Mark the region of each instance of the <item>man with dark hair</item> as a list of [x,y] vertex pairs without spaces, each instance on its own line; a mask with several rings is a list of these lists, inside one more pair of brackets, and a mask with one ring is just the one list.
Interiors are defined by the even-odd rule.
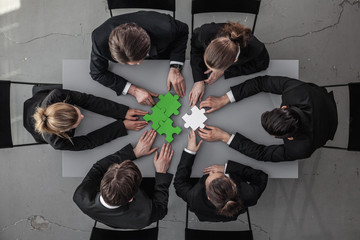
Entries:
[[92,47],[90,67],[90,74],[93,79],[103,85],[110,88],[115,91],[117,95],[129,93],[134,96],[139,103],[152,106],[156,102],[151,98],[159,96],[150,91],[130,83],[124,78],[108,70],[108,61],[117,62],[124,64],[135,65],[140,64],[145,58],[156,59],[170,59],[170,68],[167,81],[168,90],[170,90],[172,84],[176,93],[183,98],[186,91],[185,82],[181,72],[185,57],[188,35],[188,26],[168,15],[150,11],[141,11],[133,13],[127,14],[112,17],[106,21],[92,32]]
[[260,76],[246,81],[236,86],[232,87],[230,91],[221,97],[210,96],[204,101],[200,103],[200,108],[207,107],[211,108],[206,113],[216,111],[230,102],[237,102],[245,98],[256,94],[260,92],[268,92],[282,95],[282,102],[281,107],[264,113],[261,118],[262,125],[268,133],[275,137],[284,139],[284,144],[267,146],[255,143],[239,133],[231,135],[219,128],[211,126],[206,126],[207,129],[198,129],[199,136],[205,140],[210,141],[216,141],[220,140],[226,143],[232,148],[239,151],[244,154],[257,160],[277,162],[308,158],[318,148],[324,146],[329,139],[333,140],[336,131],[338,122],[336,105],[332,92],[328,93],[326,89],[311,83],[307,83],[286,77],[272,76]]
[[[115,228],[132,229],[141,229],[162,218],[167,214],[168,191],[173,175],[167,172],[173,155],[173,151],[170,144],[163,145],[160,154],[156,151],[158,148],[151,149],[157,133],[152,129],[150,132],[145,131],[138,142],[135,149],[129,144],[119,151],[102,159],[95,163],[74,193],[73,200],[83,212],[95,220]],[[136,159],[153,153],[155,151],[154,162],[156,171],[155,176],[155,184],[153,192],[150,196],[143,190],[139,187],[142,180],[142,176],[140,171],[136,165],[131,161]]]

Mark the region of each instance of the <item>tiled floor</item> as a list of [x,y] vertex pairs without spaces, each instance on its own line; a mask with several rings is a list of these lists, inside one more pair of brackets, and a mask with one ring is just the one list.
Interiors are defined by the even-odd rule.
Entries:
[[[257,206],[251,208],[251,213],[255,239],[259,240],[272,239],[278,240],[297,239],[333,240],[337,239],[352,240],[360,239],[360,179],[359,175],[360,161],[360,153],[326,149],[319,149],[308,159],[299,162],[299,180],[271,179]],[[360,4],[358,0],[277,0],[263,0],[257,25],[255,35],[265,43],[272,59],[300,59],[300,79],[322,85],[360,81]],[[28,82],[61,82],[62,59],[89,59],[91,45],[90,35],[92,30],[109,17],[105,1],[70,0],[54,1],[26,0],[0,0],[0,79]],[[61,153],[48,146],[34,146],[21,148],[0,150],[0,240],[88,239],[93,221],[79,211],[72,201],[72,195],[81,178],[61,178]],[[160,224],[160,239],[184,239],[185,203],[176,196],[172,186],[170,194],[169,213]],[[347,89],[336,89],[335,95],[339,108],[339,128],[333,145],[346,146],[348,126],[348,100]],[[14,125],[21,125],[21,99],[26,99],[30,89],[19,90],[14,88],[15,95],[13,117]],[[178,0],[176,16],[180,20],[190,24],[190,0]],[[218,224],[205,224],[209,228],[234,228],[238,225],[245,226],[243,217],[229,227]],[[209,15],[211,20],[221,20],[227,15]],[[22,139],[22,132],[15,132],[14,139]],[[246,22],[249,18],[234,16]],[[198,225],[196,219],[192,217],[192,224]]]

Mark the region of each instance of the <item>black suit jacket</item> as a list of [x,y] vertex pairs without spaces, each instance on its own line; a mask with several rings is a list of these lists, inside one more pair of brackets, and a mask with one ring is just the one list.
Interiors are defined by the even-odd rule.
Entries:
[[[117,138],[128,134],[123,123],[123,121],[129,108],[126,106],[103,98],[92,96],[94,95],[63,89],[55,89],[50,92],[48,91],[42,91],[37,93],[31,98],[24,102],[24,126],[32,135],[36,141],[49,143],[53,148],[60,150],[68,150],[77,151],[91,149]],[[46,133],[42,135],[35,131],[33,116],[37,107],[46,107],[57,102],[65,102],[88,110],[102,115],[114,118],[118,120],[90,133],[86,135],[74,137],[75,129],[66,132],[71,138],[73,142],[73,145],[69,140],[50,133]]]
[[180,162],[178,166],[174,181],[175,190],[177,195],[183,199],[188,205],[190,210],[198,217],[200,221],[208,221],[212,222],[227,221],[232,221],[237,219],[238,215],[245,212],[247,207],[255,205],[266,187],[268,178],[267,174],[260,170],[257,170],[239,163],[229,160],[226,171],[230,176],[231,179],[236,183],[239,196],[243,203],[244,207],[240,213],[232,217],[228,217],[216,214],[217,211],[215,206],[208,200],[206,193],[205,182],[208,175],[204,175],[194,186],[191,182],[190,177],[193,164],[196,156],[183,151]]
[[103,177],[106,172],[111,165],[116,163],[120,163],[126,160],[132,160],[136,159],[132,146],[129,144],[119,151],[102,159],[95,163],[75,192],[73,198],[74,201],[83,212],[90,217],[111,227],[127,229],[140,229],[145,227],[158,220],[162,219],[167,213],[168,196],[169,196],[168,190],[172,179],[172,174],[156,173],[154,191],[151,199],[144,191],[140,189],[133,198],[133,201],[125,205],[115,209],[109,209],[103,206],[100,201],[100,184]]
[[116,62],[112,57],[109,49],[108,40],[113,29],[122,24],[127,23],[135,23],[146,31],[150,37],[151,41],[151,48],[149,54],[151,59],[158,59],[163,58],[181,62],[185,62],[185,54],[188,36],[188,26],[168,15],[150,11],[139,11],[139,12],[121,15],[110,18],[92,32],[92,47],[90,67],[90,74],[93,79],[103,85],[112,89],[119,95],[121,94],[127,82],[126,79],[113,73],[108,70],[108,61]]
[[231,88],[236,101],[240,101],[244,98],[251,96],[260,92],[268,92],[276,94],[282,94],[282,102],[281,106],[286,106],[295,110],[300,115],[302,126],[292,140],[284,139],[284,144],[267,146],[255,143],[239,133],[236,133],[235,137],[229,146],[248,156],[258,160],[265,161],[279,162],[307,158],[318,148],[324,145],[329,139],[333,139],[337,128],[337,109],[332,92],[328,93],[326,89],[311,83],[307,83],[297,80],[285,77],[273,76],[261,76],[246,81],[243,83]]
[[[225,79],[243,75],[247,75],[258,72],[264,70],[268,67],[269,63],[269,55],[266,49],[264,44],[258,40],[254,35],[252,37],[245,48],[241,48],[240,56],[238,57],[238,61],[226,70],[224,74]],[[206,49],[210,42],[217,37],[221,29],[225,24],[223,23],[212,23],[208,24],[205,24],[198,28],[194,30],[191,41],[191,59],[190,61],[192,69],[193,77],[195,82],[200,81],[207,79],[207,75],[203,73],[207,70],[203,57]]]

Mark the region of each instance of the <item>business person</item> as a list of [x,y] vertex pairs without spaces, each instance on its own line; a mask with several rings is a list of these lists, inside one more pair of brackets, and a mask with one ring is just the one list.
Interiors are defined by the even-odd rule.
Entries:
[[[37,142],[49,143],[54,149],[77,151],[95,148],[96,147],[122,136],[127,135],[127,130],[134,130],[138,131],[147,125],[146,121],[137,121],[138,115],[143,116],[148,112],[136,109],[130,109],[126,106],[103,98],[92,96],[94,95],[63,89],[56,89],[51,91],[40,91],[24,103],[24,127],[30,132]],[[78,107],[106,116],[111,117],[117,120],[101,128],[82,136],[75,136],[75,130],[81,122],[84,117]]]
[[232,148],[252,158],[262,161],[268,161],[277,162],[308,158],[316,149],[325,145],[328,140],[332,140],[335,134],[338,122],[336,105],[332,92],[328,93],[326,89],[318,86],[312,83],[307,83],[286,77],[274,76],[261,76],[246,81],[243,83],[231,88],[229,92],[221,97],[210,96],[204,101],[200,103],[200,108],[209,107],[208,113],[215,111],[231,102],[237,102],[245,98],[256,94],[260,92],[268,92],[282,95],[282,102],[280,107],[263,113],[261,117],[261,123],[265,130],[272,136],[283,139],[284,144],[267,146],[256,143],[239,133],[231,135],[225,131],[219,128],[211,126],[206,126],[207,129],[199,129],[199,136],[205,140],[210,141],[216,141],[220,140],[226,143]]
[[[90,67],[90,74],[93,79],[103,85],[110,88],[115,91],[117,95],[129,94],[135,97],[138,103],[151,106],[155,104],[153,97],[157,97],[158,95],[137,85],[132,84],[124,78],[108,70],[108,61],[117,62],[122,64],[135,65],[141,64],[145,58],[156,59],[170,59],[170,68],[167,80],[167,86],[169,91],[172,84],[176,93],[182,97],[185,95],[186,89],[185,82],[181,72],[185,57],[188,35],[188,26],[168,15],[150,11],[141,11],[132,13],[111,17],[92,32],[92,47]],[[151,78],[143,80],[151,82]]]
[[224,75],[225,79],[243,75],[247,75],[264,70],[269,66],[269,55],[263,43],[259,41],[256,37],[252,35],[251,30],[238,23],[229,22],[227,23],[215,23],[205,24],[194,30],[191,42],[191,64],[194,81],[195,82],[189,95],[190,105],[194,106],[197,102],[202,100],[202,97],[205,91],[205,84],[212,84]]
[[154,161],[156,171],[155,176],[155,184],[152,196],[149,196],[146,192],[139,188],[142,178],[141,172],[133,162],[136,159],[153,153],[157,148],[152,149],[152,145],[156,137],[156,133],[153,129],[148,132],[144,131],[135,148],[129,144],[117,152],[102,159],[95,163],[74,193],[73,199],[76,204],[85,214],[94,219],[111,227],[129,229],[141,229],[162,218],[167,214],[167,208],[169,192],[168,189],[172,180],[172,174],[167,173],[173,154],[170,144],[163,145],[159,155],[157,151],[155,152]]
[[177,195],[183,199],[188,205],[190,210],[198,217],[200,221],[209,221],[213,222],[226,221],[232,221],[237,219],[238,215],[245,212],[247,208],[256,204],[266,187],[268,176],[263,171],[254,169],[250,167],[230,160],[225,165],[214,165],[204,169],[204,175],[194,186],[190,180],[192,167],[196,157],[196,153],[200,148],[202,141],[197,144],[195,132],[192,129],[188,137],[188,144],[182,154],[180,162],[178,166],[174,181],[175,190]]

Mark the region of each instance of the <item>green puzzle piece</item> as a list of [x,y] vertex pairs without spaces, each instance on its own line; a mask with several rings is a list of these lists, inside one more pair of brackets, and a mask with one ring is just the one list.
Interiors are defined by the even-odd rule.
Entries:
[[172,127],[173,121],[169,118],[173,115],[178,115],[180,111],[176,110],[182,105],[178,102],[179,96],[177,95],[172,95],[169,91],[165,96],[160,94],[159,98],[160,100],[152,109],[152,114],[147,114],[143,117],[146,122],[152,121],[152,128],[161,135],[164,134],[166,135],[166,141],[170,143],[174,140],[172,136],[174,133],[178,134],[182,131],[180,127],[176,126],[177,127]]
[[161,109],[160,109],[155,105],[152,109],[152,113],[151,115],[147,114],[143,117],[145,121],[150,122],[148,121],[152,121],[152,127],[155,131],[156,130],[160,127],[159,122],[162,122],[167,120],[169,118],[163,113],[165,112]]
[[160,101],[155,105],[159,108],[165,110],[164,112],[167,117],[171,117],[173,114],[178,116],[179,112],[177,109],[182,105],[180,104],[182,103],[178,102],[179,97],[178,95],[174,95],[174,97],[169,91],[165,96],[163,95],[159,95],[159,97]]
[[175,127],[172,126],[173,122],[169,117],[165,122],[161,122],[160,125],[160,126],[157,130],[157,131],[160,135],[165,134],[166,136],[165,140],[169,143],[170,143],[175,139],[171,136],[174,134],[178,134],[177,135],[183,130],[181,128],[177,126]]

